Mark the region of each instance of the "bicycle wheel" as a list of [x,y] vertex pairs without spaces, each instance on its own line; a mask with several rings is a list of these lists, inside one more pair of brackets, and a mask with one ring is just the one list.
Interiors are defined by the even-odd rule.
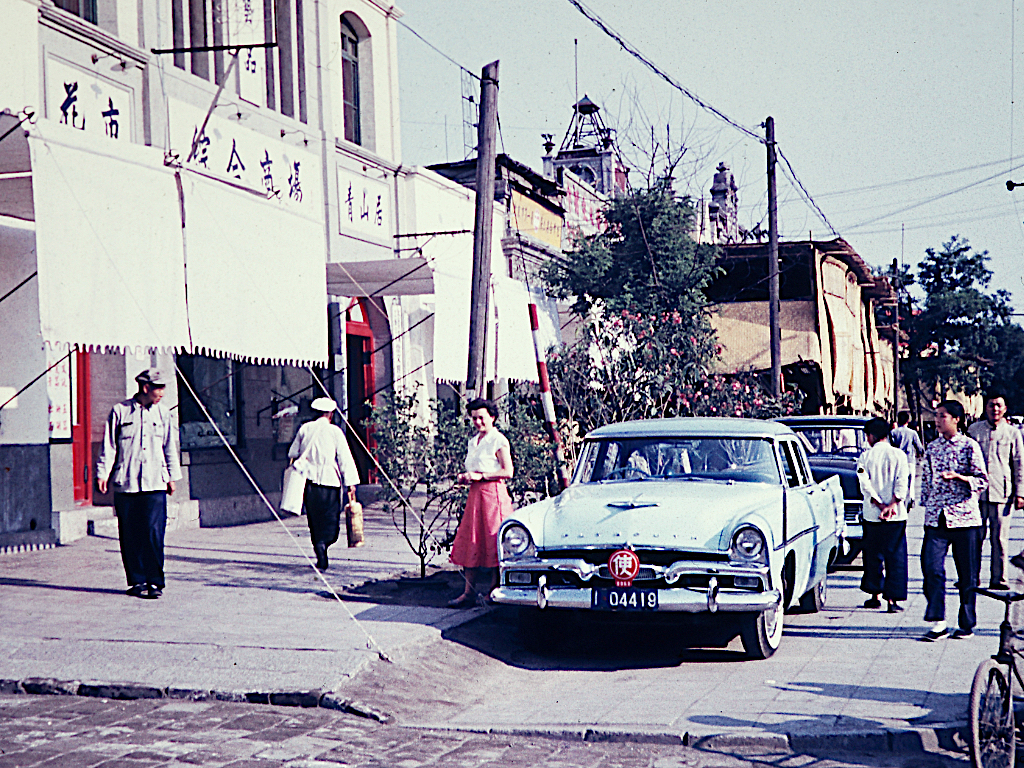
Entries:
[[1016,737],[1010,682],[1006,670],[992,659],[986,659],[977,669],[971,689],[968,715],[970,734],[970,752],[972,768],[1014,768]]

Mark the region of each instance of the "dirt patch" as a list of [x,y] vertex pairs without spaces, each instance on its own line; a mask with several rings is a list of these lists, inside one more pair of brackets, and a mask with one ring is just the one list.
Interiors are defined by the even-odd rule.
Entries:
[[426,578],[420,578],[418,572],[402,574],[390,579],[367,582],[359,586],[346,589],[342,594],[343,599],[359,602],[363,601],[386,605],[437,607],[446,607],[447,603],[462,592],[465,583],[461,572],[455,570],[429,569]]

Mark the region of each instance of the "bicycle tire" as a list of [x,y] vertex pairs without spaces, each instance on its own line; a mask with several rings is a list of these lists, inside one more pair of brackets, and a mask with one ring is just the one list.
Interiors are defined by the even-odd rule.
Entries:
[[972,768],[1014,768],[1016,735],[1010,682],[1007,671],[993,659],[987,659],[979,665],[973,680],[969,701],[968,722],[970,733],[970,754]]

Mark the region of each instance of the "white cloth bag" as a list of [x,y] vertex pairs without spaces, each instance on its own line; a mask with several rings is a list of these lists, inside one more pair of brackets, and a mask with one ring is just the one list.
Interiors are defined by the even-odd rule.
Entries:
[[306,478],[302,472],[291,465],[285,469],[282,484],[282,493],[280,505],[280,511],[298,515],[301,514]]

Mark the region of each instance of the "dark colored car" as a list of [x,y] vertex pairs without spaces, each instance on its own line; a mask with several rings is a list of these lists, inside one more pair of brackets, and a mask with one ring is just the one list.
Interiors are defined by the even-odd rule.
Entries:
[[836,564],[850,564],[861,551],[862,531],[861,519],[862,497],[856,471],[857,460],[863,451],[869,448],[863,428],[871,416],[834,416],[816,415],[783,417],[776,420],[793,429],[804,441],[804,445],[815,481],[819,482],[833,475],[840,477],[844,498],[844,515],[847,528],[846,539],[850,548],[847,554],[839,553]]

